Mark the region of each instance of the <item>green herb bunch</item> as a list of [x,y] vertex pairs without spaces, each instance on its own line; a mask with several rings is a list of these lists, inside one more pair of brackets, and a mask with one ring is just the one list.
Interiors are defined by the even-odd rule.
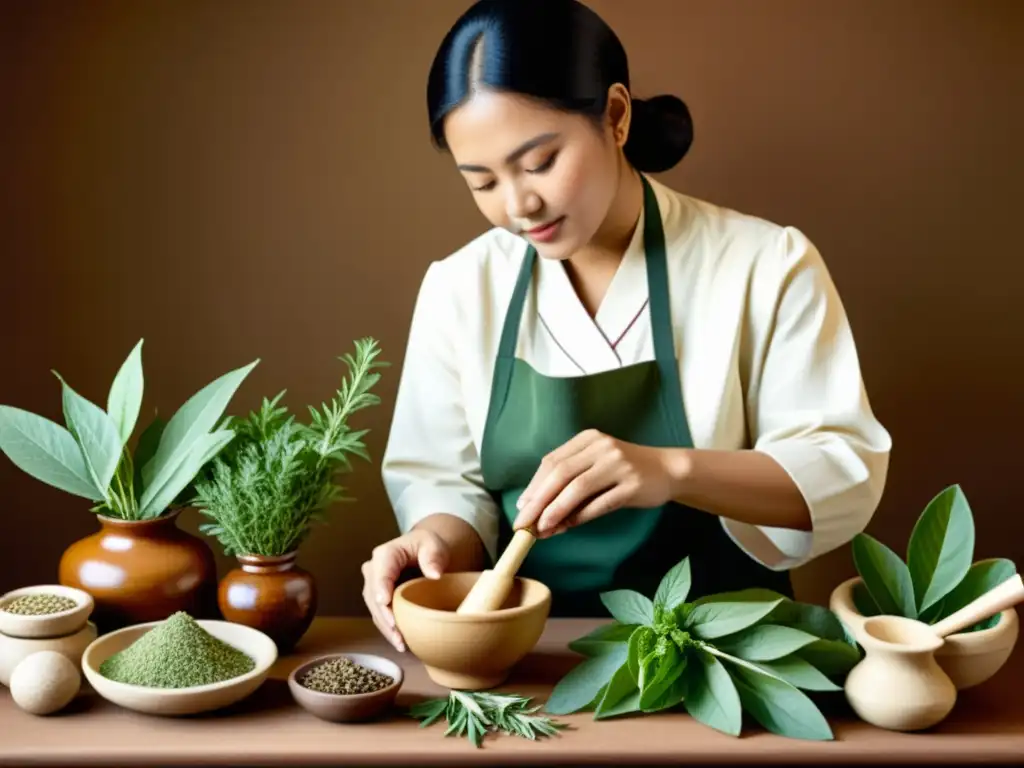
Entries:
[[62,388],[62,408],[66,427],[31,412],[0,404],[0,449],[23,471],[48,485],[94,502],[93,512],[108,517],[134,521],[156,518],[185,504],[191,492],[190,487],[196,475],[234,438],[227,419],[217,424],[238,387],[260,360],[226,373],[191,396],[167,422],[155,414],[132,448],[130,444],[140,414],[144,387],[141,339],[123,362],[109,388],[105,409],[80,395],[54,370]]
[[603,593],[601,599],[615,620],[570,643],[569,648],[587,657],[559,681],[543,709],[553,715],[590,710],[597,719],[632,713],[651,713],[681,706],[697,720],[730,736],[740,735],[744,712],[771,732],[790,737],[823,740],[834,738],[822,713],[803,690],[821,692],[841,690],[830,678],[844,675],[860,658],[860,651],[834,613],[824,607],[796,602],[767,589],[751,589],[708,596],[686,603],[692,582],[688,557],[663,576],[653,600],[627,589]]
[[[853,559],[861,581],[854,587],[853,598],[857,610],[864,616],[884,614],[901,616],[932,624],[942,620],[1016,574],[1016,565],[1008,559],[994,558],[974,562],[975,528],[972,513],[967,499],[959,485],[951,485],[932,498],[916,522],[909,539],[905,562],[895,552],[866,533],[858,534],[852,542]],[[1000,620],[998,614],[976,624],[964,631],[975,631],[993,626]]]
[[514,694],[503,694],[491,692],[471,692],[452,690],[448,696],[421,702],[409,708],[409,715],[422,721],[420,726],[425,728],[444,716],[449,725],[444,736],[466,737],[475,747],[480,747],[485,736],[489,732],[518,736],[531,740],[555,735],[566,726],[545,716],[536,714],[540,706],[529,707],[530,698]]
[[370,460],[363,439],[369,430],[353,430],[348,423],[353,413],[381,402],[371,390],[381,377],[375,370],[389,364],[377,360],[379,349],[375,339],[366,338],[355,341],[355,356],[347,353],[339,358],[349,367],[347,375],[331,400],[317,408],[310,405],[311,423],[301,425],[285,406],[278,405],[285,393],[282,389],[271,401],[264,398],[260,410],[233,424],[237,437],[207,468],[195,484],[194,506],[213,522],[203,523],[199,531],[217,538],[228,555],[280,556],[293,552],[307,536],[313,524],[322,521],[327,507],[336,502],[349,500],[338,480],[341,473],[351,471],[350,455]]

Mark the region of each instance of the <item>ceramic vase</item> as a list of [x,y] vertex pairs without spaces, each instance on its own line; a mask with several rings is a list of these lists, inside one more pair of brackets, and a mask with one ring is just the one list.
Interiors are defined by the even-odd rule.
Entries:
[[177,522],[181,509],[154,519],[138,521],[129,521],[98,515],[99,531],[74,543],[65,550],[59,564],[59,583],[84,590],[93,596],[95,607],[92,618],[101,634],[133,624],[163,620],[177,611],[185,611],[195,619],[216,618],[217,565],[212,550],[203,540],[179,528]]
[[218,603],[222,616],[227,620],[255,628],[270,636],[278,646],[279,652],[286,653],[295,646],[309,628],[316,613],[318,596],[315,582],[311,574],[296,565],[296,551],[282,556],[245,555],[236,557],[239,566],[231,571],[221,580],[218,592]]

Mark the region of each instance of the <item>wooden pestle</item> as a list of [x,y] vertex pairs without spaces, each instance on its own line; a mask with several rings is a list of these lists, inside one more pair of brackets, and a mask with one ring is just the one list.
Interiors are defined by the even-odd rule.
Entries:
[[1019,572],[995,587],[967,605],[930,627],[931,631],[939,637],[943,637],[963,629],[1012,607],[1024,600],[1024,582]]
[[519,529],[513,535],[509,544],[492,569],[484,570],[456,611],[458,614],[483,613],[498,610],[509,595],[519,568],[536,540],[534,534],[526,529]]

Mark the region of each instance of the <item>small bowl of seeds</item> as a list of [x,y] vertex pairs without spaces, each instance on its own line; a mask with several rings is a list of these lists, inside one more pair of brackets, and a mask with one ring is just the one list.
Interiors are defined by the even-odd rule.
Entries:
[[86,624],[94,608],[94,599],[85,591],[60,585],[37,585],[14,590],[0,596],[0,633],[14,638],[51,638],[69,635],[81,630]]
[[332,722],[364,721],[377,717],[392,706],[404,680],[404,671],[398,664],[382,656],[358,653],[341,653],[317,657],[297,667],[288,677],[289,689],[298,704],[319,718]]

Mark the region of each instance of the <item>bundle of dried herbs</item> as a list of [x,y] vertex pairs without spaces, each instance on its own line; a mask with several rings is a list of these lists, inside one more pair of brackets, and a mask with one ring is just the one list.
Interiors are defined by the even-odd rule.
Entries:
[[844,675],[860,658],[860,650],[834,613],[824,607],[793,601],[776,592],[758,588],[708,596],[686,603],[691,583],[688,557],[665,574],[653,599],[628,589],[608,592],[600,596],[615,620],[570,643],[569,648],[587,657],[559,681],[543,709],[554,715],[589,710],[597,719],[630,713],[650,713],[682,706],[696,720],[732,736],[740,735],[744,713],[770,731],[787,737],[826,740],[834,738],[831,729],[814,702],[801,690],[821,692],[841,690],[830,678]]
[[408,710],[412,717],[422,720],[421,727],[429,726],[442,717],[449,723],[445,735],[465,736],[475,746],[479,748],[487,732],[513,735],[532,740],[555,735],[566,726],[547,717],[535,714],[540,706],[528,707],[531,699],[520,695],[452,690],[447,697],[433,699],[415,705]]

